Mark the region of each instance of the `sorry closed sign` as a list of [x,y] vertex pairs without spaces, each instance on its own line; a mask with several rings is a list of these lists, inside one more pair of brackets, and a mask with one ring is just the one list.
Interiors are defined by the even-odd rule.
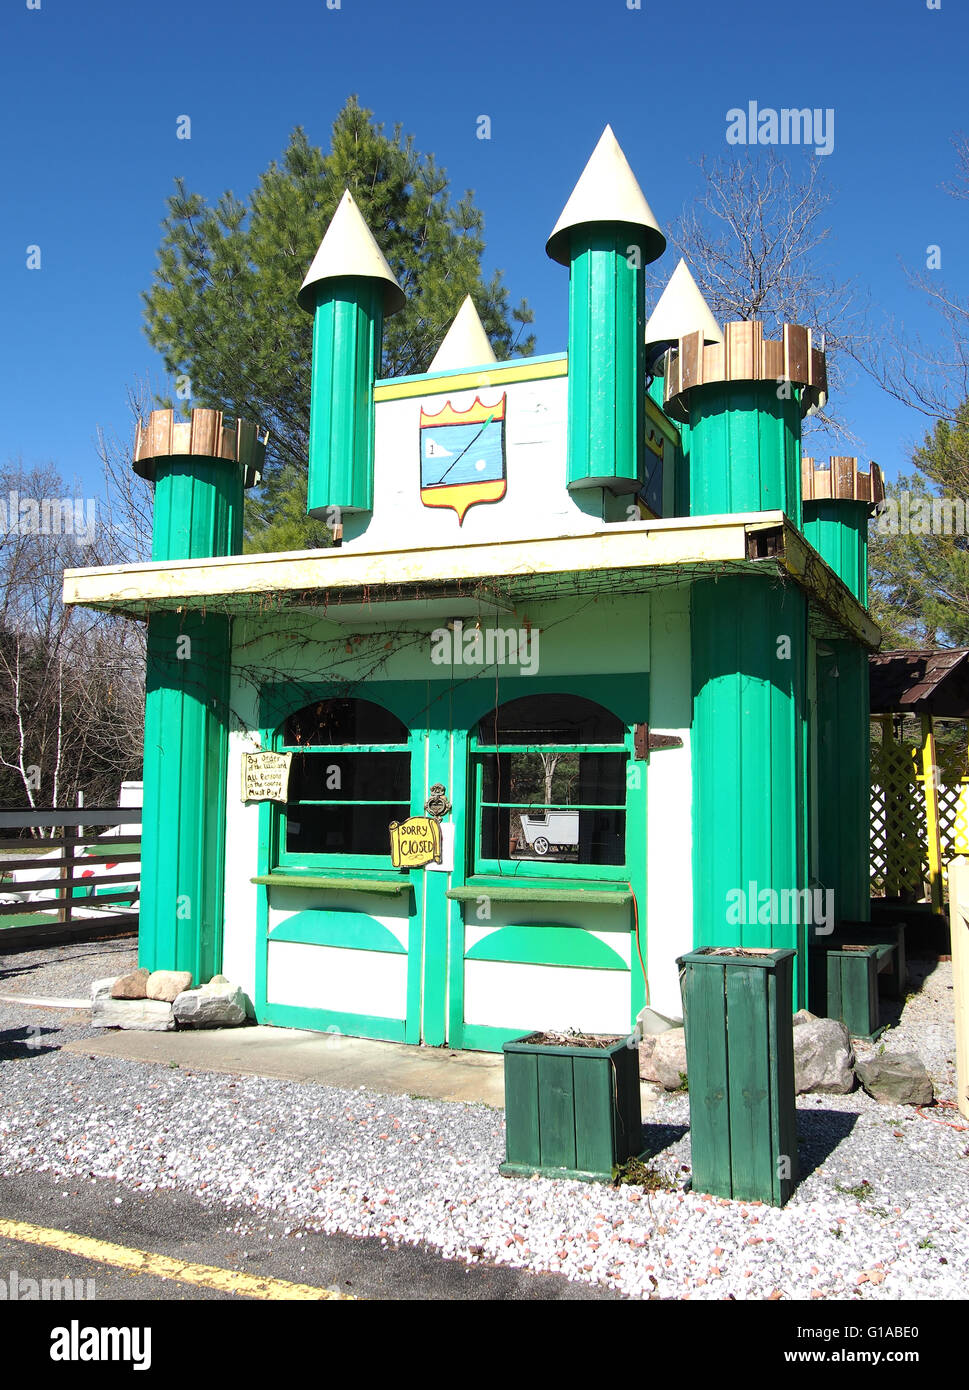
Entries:
[[402,822],[391,822],[389,827],[392,862],[395,868],[419,868],[433,862],[442,863],[442,845],[441,824],[437,819],[427,816],[410,817]]

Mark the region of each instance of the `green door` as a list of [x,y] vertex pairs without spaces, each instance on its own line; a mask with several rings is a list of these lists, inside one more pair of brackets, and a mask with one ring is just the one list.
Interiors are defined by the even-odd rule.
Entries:
[[[497,707],[491,681],[417,683],[371,682],[364,700],[333,696],[331,686],[270,691],[264,703],[263,746],[292,755],[288,802],[260,809],[256,1010],[259,1021],[399,1041],[498,1050],[504,1040],[535,1028],[554,1026],[620,1033],[629,1028],[644,1001],[639,915],[645,900],[645,768],[635,762],[632,717],[644,692],[644,678],[614,678],[629,703],[618,710],[590,698],[603,692],[602,681],[502,679]],[[442,863],[403,872],[390,864],[389,824],[424,812],[431,793],[442,798]]]

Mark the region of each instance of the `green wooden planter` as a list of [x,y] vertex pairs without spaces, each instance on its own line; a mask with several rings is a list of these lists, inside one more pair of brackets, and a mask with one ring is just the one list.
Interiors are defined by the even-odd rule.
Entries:
[[898,974],[898,966],[894,963],[898,949],[889,942],[848,942],[843,939],[827,945],[813,944],[810,953],[811,984],[809,996],[813,1013],[842,1021],[852,1036],[874,1041],[883,1030],[879,1022],[879,972],[886,969]]
[[725,1197],[783,1205],[796,1185],[798,1171],[792,1012],[794,951],[705,948],[680,957],[690,1108],[693,1190]]
[[639,1154],[642,1148],[638,1045],[625,1038],[606,1048],[596,1048],[533,1043],[526,1037],[503,1044],[506,1124],[506,1160],[499,1169],[505,1176],[541,1175],[610,1182],[614,1167]]

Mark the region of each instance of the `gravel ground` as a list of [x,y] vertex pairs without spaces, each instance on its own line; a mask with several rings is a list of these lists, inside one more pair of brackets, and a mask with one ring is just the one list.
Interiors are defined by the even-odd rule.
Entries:
[[[649,1114],[644,1145],[671,1188],[652,1192],[567,1181],[503,1179],[497,1173],[504,1142],[502,1112],[483,1106],[429,1101],[258,1078],[215,1075],[61,1052],[61,1042],[88,1034],[85,1014],[4,1004],[0,1006],[0,1173],[36,1170],[107,1177],[143,1191],[174,1187],[226,1208],[235,1232],[248,1234],[269,1209],[281,1215],[294,1242],[312,1240],[314,1231],[376,1236],[389,1243],[427,1244],[450,1258],[506,1263],[613,1286],[632,1298],[963,1299],[969,1263],[969,1139],[956,1112],[879,1106],[860,1091],[845,1097],[802,1096],[798,1108],[802,1181],[784,1210],[685,1192],[690,1162],[688,1097],[669,1095]],[[906,1006],[900,1024],[882,1037],[887,1050],[915,1050],[925,1059],[941,1097],[953,1096],[951,965],[940,962]],[[30,993],[78,995],[91,978],[125,968],[127,959],[115,944],[31,953]],[[11,993],[9,976],[0,979],[0,993]]]
[[52,998],[89,998],[92,980],[131,971],[137,967],[137,945],[135,937],[121,937],[113,940],[68,943],[31,951],[0,955],[0,995],[19,995]]

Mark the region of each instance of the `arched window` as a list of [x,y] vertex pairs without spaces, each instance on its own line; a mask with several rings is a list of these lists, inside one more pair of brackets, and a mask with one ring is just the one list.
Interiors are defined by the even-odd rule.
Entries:
[[623,866],[625,862],[626,768],[630,753],[627,727],[609,711],[590,700],[566,694],[544,694],[520,698],[501,705],[480,720],[473,737],[475,804],[475,868],[480,872],[492,871],[511,860],[523,865],[553,864],[557,867],[586,865]]
[[410,758],[407,727],[385,708],[364,699],[327,699],[309,704],[290,716],[276,733],[275,748],[293,753],[287,802],[279,815],[278,856],[280,864],[311,864],[324,858],[330,863],[390,862],[389,823],[410,815]]

